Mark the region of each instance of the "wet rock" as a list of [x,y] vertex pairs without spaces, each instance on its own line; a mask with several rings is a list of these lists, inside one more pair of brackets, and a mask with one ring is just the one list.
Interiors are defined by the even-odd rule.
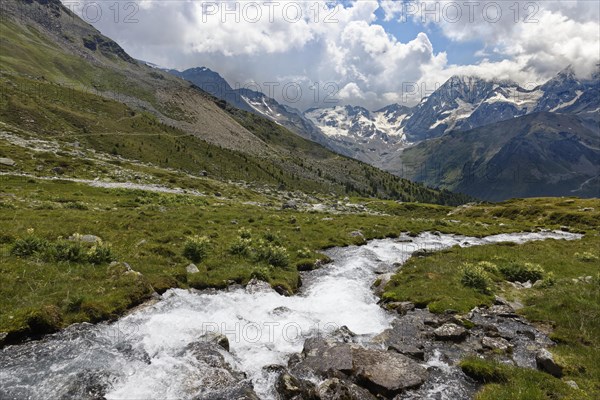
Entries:
[[228,338],[224,335],[219,333],[214,332],[210,332],[201,336],[201,340],[204,342],[208,343],[212,343],[219,346],[225,350],[228,351],[230,350],[230,347]]
[[77,373],[72,379],[68,388],[63,396],[59,397],[59,400],[76,399],[74,398],[85,400],[106,400],[105,395],[108,388],[108,373],[96,373],[89,371],[83,371]]
[[539,369],[548,373],[558,378],[562,377],[563,372],[563,368],[555,362],[552,354],[548,350],[544,349],[540,349],[536,354],[536,364]]
[[411,302],[391,302],[386,305],[387,310],[392,310],[397,312],[398,314],[403,315],[407,313],[409,311],[411,311],[415,309],[415,304]]
[[0,165],[11,166],[11,167],[16,165],[16,162],[13,160],[9,158],[0,157]]
[[248,283],[245,289],[247,293],[251,293],[268,292],[273,291],[269,283],[253,278]]
[[453,323],[447,323],[434,330],[434,335],[437,340],[448,341],[453,341],[457,342],[461,341],[465,339],[468,333],[466,329],[460,326]]
[[317,393],[320,400],[375,400],[378,399],[368,391],[348,381],[335,378],[325,380],[318,388]]
[[351,343],[356,335],[356,334],[350,330],[347,326],[343,326],[337,329],[330,334],[331,339],[334,339],[340,342],[347,343]]
[[485,348],[493,350],[507,351],[512,348],[511,344],[505,339],[501,338],[495,338],[487,337],[487,336],[482,339],[482,346]]
[[252,385],[244,373],[235,370],[226,362],[218,347],[215,343],[204,340],[206,338],[201,338],[202,340],[189,344],[183,351],[184,353],[192,356],[203,366],[202,371],[201,393],[193,399],[201,400],[216,399],[222,400],[237,399],[257,400],[258,396],[254,393]]
[[353,369],[352,374],[360,385],[366,388],[372,393],[390,397],[395,395],[407,389],[417,387],[423,384],[427,377],[427,370],[411,359],[401,354],[361,348],[354,348],[352,352]]
[[386,273],[378,276],[375,282],[373,283],[372,288],[373,289],[376,296],[381,297],[383,294],[385,290],[386,285],[388,284],[394,274],[392,273]]
[[279,377],[275,385],[276,390],[282,400],[306,400],[317,399],[314,385],[310,382],[298,378],[285,371]]
[[324,377],[328,377],[336,374],[336,372],[341,372],[349,375],[353,369],[353,359],[352,348],[350,344],[342,343],[336,343],[331,340],[327,340],[322,338],[310,338],[305,341],[303,352],[304,358],[294,367],[294,371],[301,371],[300,375],[313,373]]
[[[293,293],[287,288],[283,286],[279,285],[278,285],[274,287],[273,286],[273,290],[282,296],[291,296]],[[301,286],[301,285],[302,284],[298,285]]]
[[411,357],[420,360],[424,362],[425,354],[423,349],[410,344],[402,343],[395,343],[388,346],[388,350],[391,350]]
[[200,272],[198,268],[195,264],[191,263],[193,264],[189,264],[186,268],[187,273],[191,274],[195,274]]
[[279,306],[281,307],[275,307],[277,308],[273,309],[272,314],[279,316],[287,314],[291,312],[291,308],[290,310],[289,308],[284,306]]

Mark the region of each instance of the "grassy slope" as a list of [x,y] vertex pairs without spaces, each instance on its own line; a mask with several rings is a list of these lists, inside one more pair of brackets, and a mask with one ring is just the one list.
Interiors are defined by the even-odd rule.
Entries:
[[[336,155],[314,143],[303,139],[266,119],[231,108],[221,109],[210,96],[193,88],[189,83],[143,65],[118,58],[119,52],[91,51],[82,45],[78,36],[88,37],[100,34],[75,16],[68,16],[62,6],[40,6],[34,1],[31,6],[18,2],[24,10],[46,10],[58,7],[60,17],[45,15],[46,20],[33,13],[30,19],[6,18],[0,21],[2,52],[0,56],[0,119],[13,125],[40,134],[77,138],[84,146],[164,166],[181,169],[193,174],[205,170],[220,179],[257,182],[299,190],[386,197],[414,201],[456,204],[467,201],[468,197],[428,189],[356,161]],[[48,28],[44,23],[54,21],[59,28]]]
[[[520,301],[526,306],[518,312],[533,321],[553,328],[552,338],[559,343],[552,351],[560,362],[566,367],[564,380],[575,380],[588,397],[580,393],[581,398],[598,398],[600,394],[600,369],[597,361],[600,357],[600,271],[598,264],[600,238],[597,228],[600,224],[600,204],[598,200],[548,199],[511,200],[502,204],[458,209],[452,219],[475,218],[480,222],[508,218],[515,222],[527,223],[531,226],[568,225],[587,234],[582,240],[569,242],[553,240],[516,245],[501,244],[466,248],[454,248],[426,257],[413,257],[391,281],[384,295],[387,300],[407,300],[429,306],[430,310],[440,312],[449,309],[466,312],[476,306],[492,304],[494,294]],[[492,262],[499,268],[513,262],[522,264],[527,262],[541,265],[547,273],[555,275],[555,286],[516,290],[505,281],[501,273],[490,273],[493,280],[493,293],[484,294],[461,284],[461,267],[466,263],[477,263],[482,261]],[[509,381],[496,383],[484,388],[478,399],[527,399],[578,398],[553,378],[517,368],[509,368],[506,372]],[[594,276],[591,283],[575,283],[571,280],[583,276]],[[586,252],[591,253],[596,259],[586,259],[581,255]],[[562,387],[557,393],[555,387]]]

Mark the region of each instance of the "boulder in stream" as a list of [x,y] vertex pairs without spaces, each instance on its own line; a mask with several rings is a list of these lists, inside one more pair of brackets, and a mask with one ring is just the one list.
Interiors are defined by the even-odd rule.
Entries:
[[324,380],[318,388],[318,397],[322,400],[376,400],[378,399],[367,390],[356,385],[348,381],[335,378]]
[[422,385],[427,378],[428,374],[426,369],[411,359],[401,354],[361,348],[354,348],[352,353],[353,363],[353,367],[352,374],[360,385],[366,388],[373,393],[389,397],[396,395],[407,389],[414,388]]

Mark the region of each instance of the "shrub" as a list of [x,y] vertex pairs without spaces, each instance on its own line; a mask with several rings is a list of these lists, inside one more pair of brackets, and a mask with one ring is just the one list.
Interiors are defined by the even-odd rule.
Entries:
[[493,274],[498,273],[498,269],[497,265],[491,262],[487,261],[481,261],[476,264],[485,270],[485,271]]
[[268,242],[279,245],[281,244],[281,240],[277,234],[268,230],[263,234],[263,238]]
[[500,271],[504,276],[507,280],[514,282],[524,282],[528,281],[535,282],[543,278],[545,272],[541,266],[537,264],[529,263],[524,263],[512,262],[508,264],[500,267]]
[[289,266],[289,256],[287,250],[283,247],[274,245],[269,243],[269,244],[260,245],[256,251],[256,257],[258,261],[265,261],[271,265],[277,267],[285,267]]
[[596,255],[590,252],[584,252],[582,253],[575,253],[575,257],[579,260],[585,262],[589,262],[598,261],[599,259],[600,258]]
[[198,263],[205,259],[208,254],[210,246],[210,239],[205,236],[193,236],[188,238],[184,246],[183,256],[187,258],[193,262]]
[[100,264],[110,262],[115,260],[115,256],[113,255],[112,250],[110,246],[102,243],[99,243],[94,245],[88,250],[87,255],[87,261],[93,264]]
[[254,268],[250,275],[250,279],[255,279],[266,282],[269,282],[270,278],[270,272],[269,268],[265,267],[257,267],[255,268]]
[[250,254],[252,247],[252,243],[251,239],[240,237],[233,242],[229,248],[229,252],[234,255],[241,255],[246,256]]
[[556,280],[555,276],[552,272],[548,272],[550,273],[547,273],[542,281],[542,287],[547,288],[555,285],[556,284]]
[[475,289],[485,294],[490,294],[492,290],[491,287],[492,283],[490,278],[485,269],[478,265],[468,264],[464,264],[462,268],[462,274],[461,281],[462,285]]
[[28,236],[23,239],[17,239],[14,244],[11,250],[11,254],[20,257],[28,257],[34,255],[34,254],[43,252],[48,246],[48,242],[44,239],[33,236]]
[[306,259],[311,257],[312,255],[312,254],[311,250],[307,248],[304,248],[297,251],[298,258],[302,258]]
[[248,229],[243,227],[238,230],[238,234],[240,238],[245,239],[250,239],[252,235],[251,236],[251,231]]
[[52,246],[48,246],[46,252],[46,258],[51,260],[60,261],[79,262],[86,261],[87,257],[83,247],[80,242],[67,241],[61,240],[63,241],[59,241]]

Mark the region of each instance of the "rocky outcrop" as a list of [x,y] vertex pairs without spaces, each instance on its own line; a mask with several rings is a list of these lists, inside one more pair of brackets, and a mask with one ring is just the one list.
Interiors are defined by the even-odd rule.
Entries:
[[[290,364],[291,376],[315,376],[327,379],[318,389],[318,393],[328,396],[332,399],[371,399],[373,394],[390,398],[408,389],[420,386],[427,378],[427,370],[411,358],[395,351],[385,351],[380,349],[366,348],[352,341],[355,335],[346,328],[335,333],[333,337],[324,338],[320,337],[307,339],[302,352],[298,357],[292,357]],[[298,382],[290,378],[284,378],[294,387],[300,388]],[[368,397],[365,393],[372,393]]]

